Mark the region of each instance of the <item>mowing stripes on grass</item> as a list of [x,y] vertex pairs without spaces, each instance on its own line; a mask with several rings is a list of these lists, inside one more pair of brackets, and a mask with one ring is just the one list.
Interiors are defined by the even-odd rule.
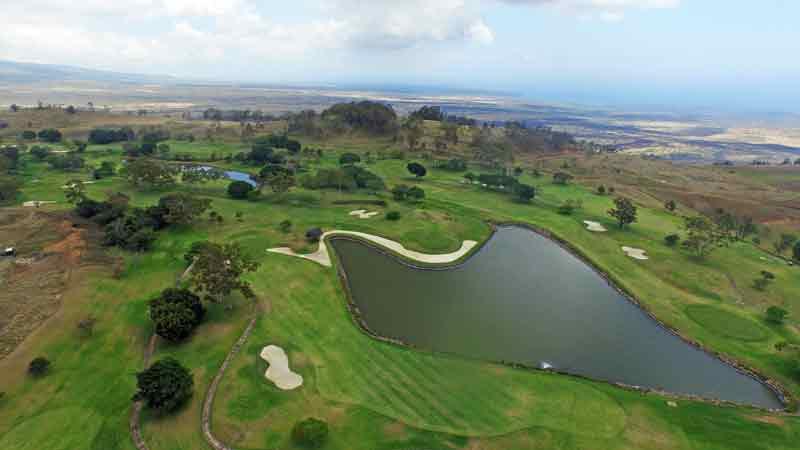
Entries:
[[716,334],[743,341],[750,342],[763,341],[769,336],[769,332],[763,326],[752,320],[711,305],[690,305],[686,307],[686,314],[695,322]]

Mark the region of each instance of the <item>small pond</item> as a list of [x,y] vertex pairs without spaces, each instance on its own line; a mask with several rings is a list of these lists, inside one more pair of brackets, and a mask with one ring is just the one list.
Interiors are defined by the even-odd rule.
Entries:
[[532,231],[517,227],[501,227],[479,252],[462,265],[444,270],[423,270],[410,267],[364,244],[344,239],[333,239],[331,243],[347,274],[353,299],[368,327],[380,335],[398,339],[420,348],[457,354],[480,359],[521,363],[533,366],[552,365],[555,369],[597,379],[745,403],[768,408],[780,408],[781,404],[774,392],[761,383],[669,333],[609,285],[601,276],[579,259],[552,241]]
[[188,165],[184,167],[187,167],[197,168],[197,170],[209,171],[214,170],[222,172],[226,178],[231,180],[238,181],[243,181],[255,187],[257,184],[251,178],[250,174],[242,172],[229,170],[220,169],[215,167],[209,166],[191,166]]

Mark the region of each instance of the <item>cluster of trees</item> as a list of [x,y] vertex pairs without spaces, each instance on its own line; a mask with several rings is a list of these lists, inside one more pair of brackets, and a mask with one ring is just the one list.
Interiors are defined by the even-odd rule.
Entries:
[[96,145],[104,145],[119,142],[135,140],[136,135],[132,127],[127,127],[115,128],[96,128],[91,130],[88,137],[89,143]]
[[146,208],[129,207],[129,198],[121,193],[112,194],[104,201],[96,201],[85,196],[79,182],[73,181],[67,194],[75,204],[75,211],[79,216],[90,219],[104,227],[103,245],[114,246],[131,251],[148,251],[156,238],[155,232],[170,226],[191,224],[210,208],[211,201],[182,193],[169,194],[160,198],[157,204]]
[[52,154],[46,157],[47,162],[54,170],[69,171],[75,171],[85,167],[85,160],[77,154],[73,152],[69,153],[61,154]]
[[384,190],[386,187],[384,181],[377,175],[359,166],[353,164],[349,164],[337,169],[320,169],[314,174],[305,175],[300,179],[300,183],[304,188],[311,189],[335,189],[348,191],[359,189],[367,189],[375,192]]
[[423,120],[439,121],[440,122],[444,121],[446,116],[439,106],[422,106],[421,108],[411,113],[409,116],[411,118]]
[[51,143],[56,143],[61,141],[63,137],[62,133],[58,130],[53,128],[46,128],[48,129],[43,129],[38,132],[37,136],[40,141]]
[[476,175],[469,172],[463,176],[472,183],[477,182],[483,186],[494,190],[498,190],[512,194],[514,200],[523,203],[528,203],[535,197],[536,193],[535,187],[525,184],[519,182],[515,177],[503,174],[484,174]]
[[456,172],[463,172],[467,170],[468,166],[466,161],[462,159],[458,158],[453,158],[446,160],[438,160],[434,163],[434,167],[438,169],[446,170]]
[[0,204],[13,201],[17,196],[19,192],[20,183],[16,176],[16,171],[19,164],[20,153],[18,147],[2,147],[0,150]]
[[329,128],[343,132],[353,131],[381,135],[394,134],[398,127],[397,115],[391,106],[376,102],[368,101],[355,102],[335,104],[322,112],[321,117]]
[[410,186],[403,184],[395,186],[392,190],[393,198],[398,201],[419,201],[425,198],[425,191],[417,186]]
[[287,160],[285,153],[277,152],[275,148],[285,148],[290,153],[294,154],[300,151],[300,143],[296,141],[289,139],[282,135],[273,135],[265,137],[260,137],[253,143],[249,152],[241,152],[232,157],[236,160],[250,165],[277,164],[284,164]]
[[399,128],[397,114],[391,107],[382,103],[370,101],[359,101],[361,102],[342,103],[336,104],[319,114],[312,110],[307,110],[288,115],[289,132],[310,136],[321,137],[328,135],[335,135],[353,132],[358,133],[365,133],[375,135],[395,135]]

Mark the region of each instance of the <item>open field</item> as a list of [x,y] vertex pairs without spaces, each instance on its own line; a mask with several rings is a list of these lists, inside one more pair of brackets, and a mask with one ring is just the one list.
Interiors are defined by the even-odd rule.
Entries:
[[[390,205],[377,211],[400,211],[400,221],[386,221],[382,214],[366,221],[349,215],[353,205],[336,205],[334,200],[377,199],[364,193],[296,189],[285,195],[268,194],[253,202],[227,198],[225,181],[174,188],[211,199],[225,221],[162,231],[153,251],[139,254],[108,251],[126,261],[120,279],[111,278],[110,267],[83,266],[64,285],[60,310],[0,363],[0,448],[12,450],[133,449],[126,422],[146,340],[152,332],[146,305],[149,298],[172,284],[185,268],[183,254],[194,241],[238,242],[263,265],[248,277],[258,297],[258,309],[236,296],[229,309],[212,304],[207,320],[187,342],[176,346],[159,343],[154,359],[173,355],[195,373],[195,396],[178,414],[166,417],[144,416],[144,437],[152,450],[207,449],[199,430],[203,395],[222,360],[253,314],[259,315],[254,332],[222,381],[213,412],[213,431],[236,449],[292,449],[289,434],[294,422],[310,415],[327,419],[332,431],[326,449],[688,449],[795,449],[800,438],[800,417],[682,400],[671,408],[664,397],[627,391],[602,383],[413,350],[382,343],[364,335],[352,320],[336,271],[312,263],[266,252],[267,248],[286,245],[308,251],[303,235],[309,227],[362,231],[395,240],[412,250],[434,253],[455,251],[463,240],[486,240],[491,220],[534,224],[569,242],[642,302],[652,313],[690,338],[738,360],[779,381],[795,396],[800,396],[800,381],[791,374],[790,354],[774,349],[777,342],[800,344],[800,270],[744,241],[719,250],[703,262],[664,244],[664,235],[681,231],[682,215],[719,206],[753,215],[761,223],[782,219],[792,229],[798,225],[795,171],[776,178],[754,169],[674,167],[662,162],[621,155],[574,156],[517,161],[527,168],[539,167],[543,175],[535,178],[527,169],[520,179],[539,188],[531,205],[516,204],[505,195],[462,183],[462,173],[432,169],[422,182],[411,180],[405,166],[409,160],[379,159],[365,166],[391,185],[419,183],[427,197],[419,204],[394,202],[387,191],[379,195]],[[23,191],[18,201],[54,200],[44,211],[62,211],[68,208],[61,186],[76,174],[55,172],[26,156]],[[294,391],[280,391],[262,377],[267,364],[257,354],[268,343],[285,348],[293,368],[305,378],[304,386]],[[391,141],[349,137],[322,142],[302,141],[325,150],[323,158],[303,162],[311,169],[334,166],[342,151],[375,152],[394,148]],[[594,194],[597,185],[613,186],[639,204],[639,221],[628,230],[619,230],[606,214],[614,197]],[[164,192],[135,190],[118,176],[85,186],[90,197],[100,199],[108,191],[124,191],[136,206],[152,205]],[[241,142],[221,139],[215,142],[169,143],[200,158],[239,151]],[[85,156],[90,164],[121,160],[119,145],[89,147]],[[44,354],[54,363],[51,374],[39,380],[24,376],[29,360]],[[779,305],[791,312],[786,326],[767,325],[763,318],[768,305]],[[762,269],[773,272],[777,279],[765,292],[752,288],[752,281]],[[75,324],[90,313],[98,319],[92,336],[79,336]],[[549,176],[558,169],[575,174],[577,183],[557,187]],[[650,261],[634,261],[619,250],[622,244],[647,250]],[[581,200],[582,208],[569,217],[556,212],[565,200]],[[602,234],[587,232],[582,220],[598,221],[610,231]],[[31,249],[45,248],[46,241],[20,236]],[[667,198],[679,201],[677,213],[666,212],[662,205]],[[293,230],[281,233],[279,222],[290,218]]]

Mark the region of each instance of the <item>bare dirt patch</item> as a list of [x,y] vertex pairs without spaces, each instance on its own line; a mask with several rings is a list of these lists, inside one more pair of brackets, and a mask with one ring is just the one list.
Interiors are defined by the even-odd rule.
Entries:
[[19,209],[3,209],[3,219],[0,223],[0,234],[3,240],[2,245],[16,247],[17,257],[0,258],[0,359],[10,354],[25,338],[59,310],[63,294],[69,285],[72,271],[86,264],[99,263],[104,254],[98,249],[91,251],[88,237],[94,233],[89,228],[77,228],[62,214]]

